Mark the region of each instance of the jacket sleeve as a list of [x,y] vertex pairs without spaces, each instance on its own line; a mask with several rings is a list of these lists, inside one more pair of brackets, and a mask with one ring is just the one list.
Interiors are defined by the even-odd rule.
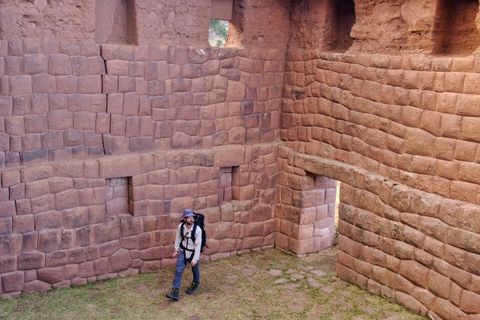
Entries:
[[179,224],[179,226],[177,228],[176,236],[174,245],[174,249],[175,251],[179,251],[180,247],[180,243],[182,239],[181,238],[181,224]]
[[195,237],[195,247],[194,256],[192,260],[196,262],[198,262],[200,258],[201,245],[202,239],[202,231],[200,227],[198,227],[196,228]]

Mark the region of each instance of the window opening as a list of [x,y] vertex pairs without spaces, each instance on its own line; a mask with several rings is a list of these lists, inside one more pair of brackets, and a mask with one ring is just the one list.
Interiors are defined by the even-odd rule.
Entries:
[[233,200],[232,186],[234,179],[233,175],[237,170],[235,169],[239,167],[221,167],[220,170],[219,185],[219,189],[218,194],[219,202]]
[[114,216],[124,214],[132,214],[133,210],[133,206],[130,199],[130,195],[132,194],[132,181],[131,177],[120,177],[118,178],[111,178],[106,180],[106,211],[108,216]]
[[230,22],[225,20],[212,19],[210,23],[209,34],[209,43],[211,46],[220,47],[225,47],[227,40],[228,34],[229,32]]

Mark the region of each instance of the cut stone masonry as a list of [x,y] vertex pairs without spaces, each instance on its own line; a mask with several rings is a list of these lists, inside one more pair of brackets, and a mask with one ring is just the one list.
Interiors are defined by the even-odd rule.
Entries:
[[[28,1],[4,0],[0,7],[0,295],[15,296],[25,291],[37,291],[157,270],[175,263],[171,258],[175,230],[184,207],[205,213],[208,245],[204,260],[224,258],[244,251],[274,246],[302,256],[331,246],[338,232],[337,275],[433,319],[479,320],[480,314],[480,46],[480,17],[478,0],[445,1],[281,0],[208,0],[178,1],[134,0]],[[229,19],[231,26],[226,48],[208,47],[208,29],[211,19]]]

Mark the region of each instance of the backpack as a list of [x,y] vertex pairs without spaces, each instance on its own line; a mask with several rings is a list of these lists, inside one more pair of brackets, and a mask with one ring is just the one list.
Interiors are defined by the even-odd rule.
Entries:
[[[206,246],[208,248],[206,244],[206,233],[204,227],[205,216],[204,215],[200,213],[194,212],[194,223],[192,231],[192,235],[191,237],[193,242],[195,242],[196,241],[195,236],[197,227],[200,227],[202,234],[201,248],[201,252],[202,254]],[[185,223],[186,222],[182,221],[181,228],[181,237],[183,240],[184,236],[184,227]],[[184,248],[182,244],[181,243],[181,248],[184,250],[192,251],[191,250]],[[193,259],[193,255],[192,254],[189,260]]]

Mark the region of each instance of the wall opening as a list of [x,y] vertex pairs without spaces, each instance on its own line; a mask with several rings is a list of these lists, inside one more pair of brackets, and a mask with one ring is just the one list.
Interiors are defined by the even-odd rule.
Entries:
[[97,43],[112,43],[135,44],[137,43],[135,4],[135,0],[97,0],[95,6],[96,21],[95,32],[95,39]]
[[312,192],[315,194],[315,201],[314,205],[316,213],[313,236],[315,237],[316,249],[323,250],[328,248],[335,244],[336,236],[338,227],[339,199],[340,182],[324,176],[314,176],[314,183]]
[[211,18],[209,30],[209,45],[216,47],[236,47],[240,46],[243,28],[243,13],[244,7],[243,0],[212,0],[211,5]]
[[350,36],[351,30],[354,24],[356,19],[355,12],[355,5],[353,0],[333,0],[333,13],[331,35],[328,47],[329,50],[341,52],[345,52],[353,44],[353,40]]
[[235,200],[233,193],[233,183],[238,179],[237,174],[238,176],[238,166],[233,167],[224,167],[220,168],[219,186],[218,193],[218,198],[219,202],[226,201]]
[[133,204],[130,195],[132,195],[132,181],[131,177],[120,177],[118,178],[111,178],[106,180],[106,210],[107,216],[115,216],[125,214],[133,215]]
[[229,21],[225,20],[212,19],[210,23],[209,32],[209,43],[211,46],[220,47],[225,47],[226,42],[227,40],[230,23]]
[[479,4],[478,0],[458,0],[454,1],[448,0],[438,0],[436,11],[435,30],[433,34],[434,47],[433,54],[472,54],[480,45],[480,34],[476,24],[476,17],[479,10]]

